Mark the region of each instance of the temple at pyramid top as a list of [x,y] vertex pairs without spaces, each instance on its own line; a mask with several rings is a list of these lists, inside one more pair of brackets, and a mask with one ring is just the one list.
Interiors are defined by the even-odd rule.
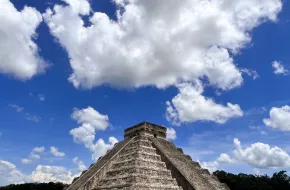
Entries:
[[147,122],[143,122],[126,129],[125,128],[124,140],[115,144],[113,148],[107,152],[104,156],[100,157],[97,162],[91,165],[87,170],[83,171],[80,177],[74,179],[72,183],[66,190],[166,190],[229,190],[226,184],[220,183],[216,176],[210,174],[208,170],[201,168],[198,162],[192,160],[190,156],[183,153],[182,149],[177,147],[171,142],[166,140],[166,127],[161,126]]
[[165,127],[154,124],[145,121],[141,123],[140,123],[129,128],[125,129],[124,139],[132,138],[132,137],[141,135],[154,137],[164,139],[166,139],[166,132],[167,128]]

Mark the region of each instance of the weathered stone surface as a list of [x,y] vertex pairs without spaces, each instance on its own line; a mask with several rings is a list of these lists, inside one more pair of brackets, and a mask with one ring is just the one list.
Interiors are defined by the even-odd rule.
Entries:
[[98,173],[106,163],[115,156],[116,156],[121,149],[124,148],[131,139],[129,139],[119,143],[109,152],[100,159],[92,166],[90,167],[88,171],[81,176],[80,177],[79,179],[75,180],[67,190],[76,190],[83,189],[84,185],[95,175],[98,174]]
[[166,140],[166,128],[146,122],[144,122],[125,130],[125,140],[116,144],[113,149],[109,151],[94,164],[89,167],[88,171],[84,172],[79,178],[75,180],[67,190],[101,190],[105,189],[112,190],[132,190],[136,189],[141,190],[169,190],[173,189],[180,190],[230,190],[225,184],[220,183],[218,179],[210,174],[207,169],[202,169],[198,162],[192,161],[191,157],[183,153],[182,149],[175,147],[174,144]]

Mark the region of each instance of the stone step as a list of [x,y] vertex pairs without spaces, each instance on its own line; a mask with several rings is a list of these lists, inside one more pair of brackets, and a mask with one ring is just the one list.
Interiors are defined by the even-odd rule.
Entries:
[[177,186],[177,184],[176,180],[171,177],[155,176],[148,176],[140,174],[130,174],[128,175],[118,176],[104,179],[99,182],[99,186],[108,186],[114,184],[120,184],[118,185],[127,184],[134,184],[138,183],[153,184],[166,184],[168,185]]
[[141,183],[139,184],[135,184],[133,187],[133,189],[144,190],[166,190],[164,189],[169,190],[182,190],[182,188],[176,185],[159,184],[147,184]]
[[138,158],[149,159],[159,161],[161,161],[161,156],[155,153],[148,153],[142,150],[136,150],[129,153],[123,154],[120,155],[120,159],[125,160],[126,160],[134,158]]
[[120,185],[118,184],[114,185],[114,184],[107,186],[101,186],[94,189],[95,190],[107,189],[122,190],[166,190],[182,190],[182,188],[178,186],[173,185],[161,184],[151,184],[139,183],[137,184],[132,185],[130,184],[124,184]]
[[133,165],[144,166],[150,166],[155,167],[166,168],[166,164],[164,162],[160,161],[153,160],[149,159],[135,158],[131,158],[133,159],[124,160],[111,163],[113,164],[112,167],[113,168],[117,168],[129,166]]
[[144,175],[151,176],[156,176],[171,177],[171,171],[168,170],[164,168],[145,166],[147,167],[144,167],[132,165],[133,166],[129,166],[112,169],[110,170],[106,173],[106,177],[114,177],[118,176],[131,174],[131,173]]
[[133,146],[125,148],[126,149],[122,152],[123,154],[130,153],[137,150],[142,150],[143,152],[150,153],[156,153],[156,149],[152,147],[150,147],[139,145],[141,146]]
[[136,147],[141,146],[152,147],[152,142],[148,140],[138,140],[131,142],[129,145],[129,147]]

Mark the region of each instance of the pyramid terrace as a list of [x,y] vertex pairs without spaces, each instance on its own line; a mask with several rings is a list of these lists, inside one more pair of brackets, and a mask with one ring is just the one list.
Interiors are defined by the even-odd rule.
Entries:
[[80,177],[76,178],[66,190],[155,190],[229,190],[226,184],[220,183],[219,180],[206,169],[201,168],[198,162],[193,161],[190,156],[183,153],[182,149],[177,147],[171,142],[166,140],[166,127],[161,126],[146,122],[142,122],[125,130],[124,140],[118,143],[95,163],[90,166],[89,169],[83,172]]

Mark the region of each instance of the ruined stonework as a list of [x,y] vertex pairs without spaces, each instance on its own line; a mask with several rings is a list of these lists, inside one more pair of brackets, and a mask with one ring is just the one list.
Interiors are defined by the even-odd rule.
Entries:
[[143,122],[125,130],[124,141],[117,143],[112,150],[109,151],[94,164],[91,165],[87,171],[84,171],[80,177],[75,179],[67,190],[138,190],[214,190],[230,190],[225,184],[220,183],[218,179],[209,173],[208,170],[200,167],[199,163],[191,160],[190,156],[184,154],[182,149],[178,148],[172,143],[166,140],[166,129],[167,128],[146,122]]

